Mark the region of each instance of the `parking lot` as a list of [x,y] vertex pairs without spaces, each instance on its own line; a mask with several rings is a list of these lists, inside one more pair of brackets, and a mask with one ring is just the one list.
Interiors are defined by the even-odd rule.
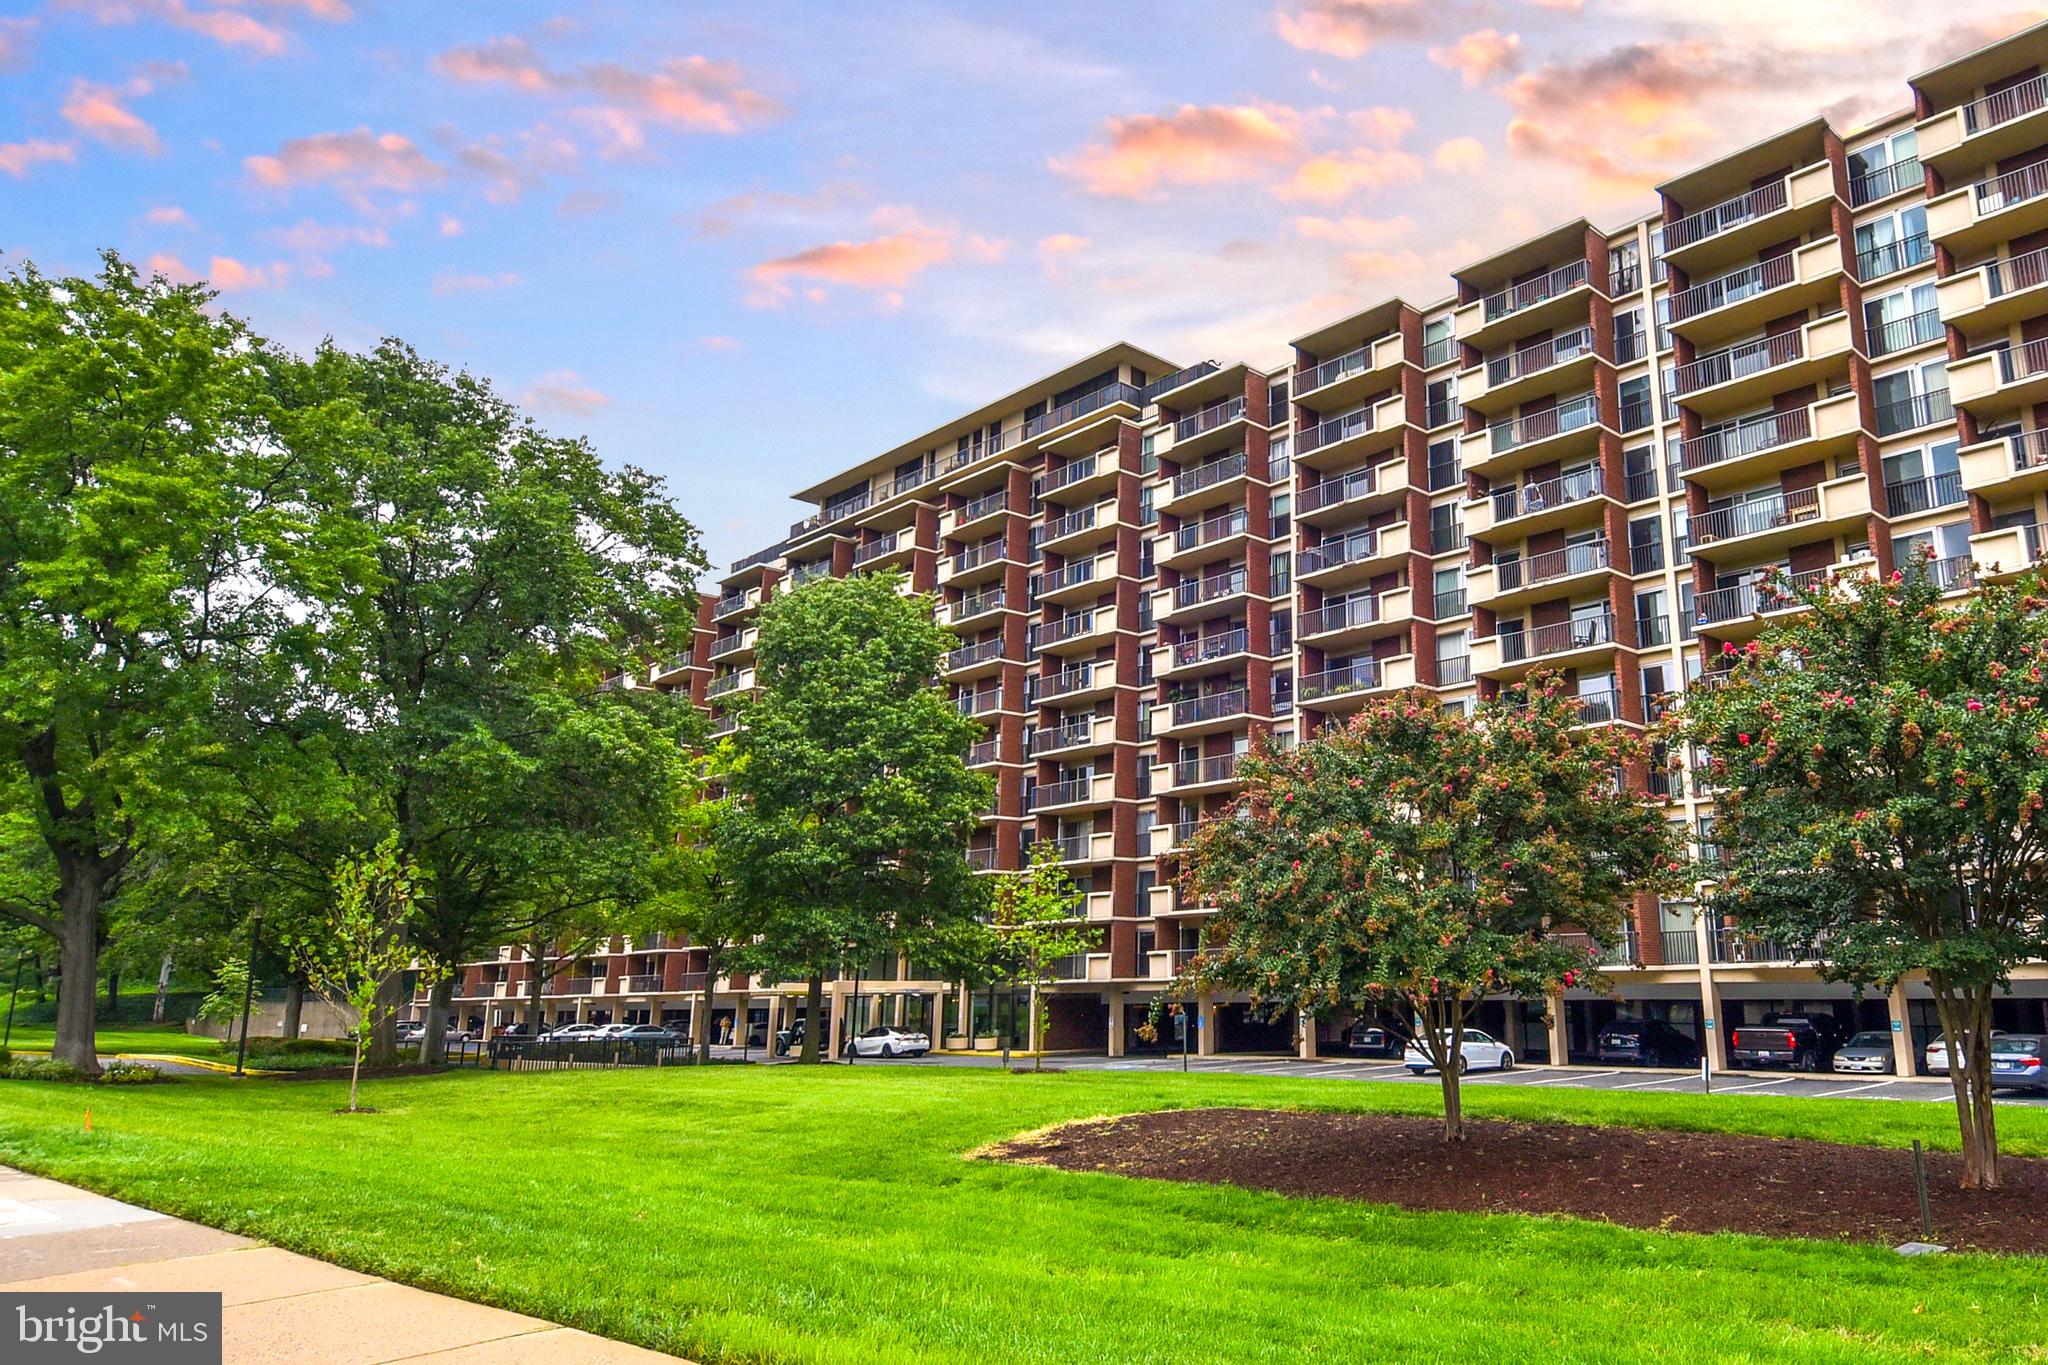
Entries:
[[[1925,1077],[1908,1079],[1755,1071],[1714,1073],[1710,1093],[1800,1097],[1822,1097],[1952,1103],[1952,1091],[1945,1077]],[[1528,1064],[1506,1072],[1472,1072],[1464,1079],[1467,1087],[1528,1086],[1698,1094],[1705,1088],[1699,1071]],[[1306,1061],[1280,1056],[1232,1056],[1186,1059],[1186,1070],[1222,1074],[1378,1081],[1438,1086],[1436,1075],[1413,1076],[1400,1063],[1338,1059]],[[1045,1064],[1069,1070],[1180,1071],[1184,1060],[1177,1055],[1114,1058],[1088,1055],[1049,1056]],[[988,1056],[934,1055],[920,1059],[896,1061],[888,1065],[1000,1066],[1000,1058]],[[2024,1091],[2001,1091],[1999,1102],[2028,1106],[2048,1106],[2048,1095]],[[1015,1064],[1029,1066],[1028,1057]]]

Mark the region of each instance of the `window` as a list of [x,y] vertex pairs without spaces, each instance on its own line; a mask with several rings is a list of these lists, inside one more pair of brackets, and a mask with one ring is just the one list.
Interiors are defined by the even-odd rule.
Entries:
[[1282,493],[1273,495],[1270,500],[1270,534],[1275,537],[1288,536],[1291,519],[1291,494]]
[[[1651,280],[1653,284],[1662,283],[1667,279],[1668,269],[1664,260],[1664,227],[1660,224],[1651,227],[1649,235],[1651,258]],[[1660,340],[1660,350],[1664,343]]]
[[1643,358],[1647,353],[1647,337],[1645,333],[1642,308],[1637,308],[1615,314],[1613,321],[1614,358],[1617,364],[1626,364]]
[[[1972,562],[1969,540],[1972,527],[1967,518],[1892,539],[1894,564],[1903,573],[1926,572],[1944,589],[1966,586],[1968,565]],[[1931,559],[1922,567],[1922,556],[1931,553]]]
[[1291,590],[1291,555],[1285,551],[1273,552],[1270,561],[1271,584],[1270,595],[1278,596]]
[[1677,507],[1671,511],[1672,561],[1675,567],[1690,563],[1689,544],[1689,514],[1687,508]]
[[1636,502],[1655,497],[1658,491],[1654,448],[1645,446],[1624,451],[1624,464],[1627,502]]
[[1639,291],[1642,285],[1640,244],[1633,237],[1619,245],[1609,248],[1609,294],[1615,296]]
[[1426,369],[1449,363],[1457,357],[1457,346],[1453,334],[1454,320],[1447,316],[1425,321],[1423,335],[1424,345],[1423,362]]
[[[1655,298],[1653,306],[1657,350],[1661,352],[1671,349],[1670,322],[1670,303],[1668,294]],[[1661,278],[1662,262],[1660,257],[1658,267]]]
[[1453,502],[1434,504],[1431,508],[1430,553],[1440,555],[1464,550],[1467,544],[1459,505]]
[[1865,281],[1896,273],[1931,260],[1933,253],[1927,230],[1925,205],[1916,204],[1856,226],[1854,235],[1858,279]]
[[1864,317],[1869,351],[1874,358],[1938,341],[1944,335],[1936,305],[1935,285],[1930,282],[1907,290],[1900,290],[1864,302]]
[[1428,489],[1433,492],[1453,487],[1462,481],[1462,471],[1456,438],[1431,442],[1428,448]]
[[1647,648],[1664,645],[1670,642],[1669,618],[1666,609],[1666,593],[1661,588],[1635,594],[1636,623],[1638,647]]
[[1429,382],[1426,392],[1427,411],[1426,422],[1429,427],[1436,428],[1458,420],[1462,417],[1462,409],[1458,401],[1457,379],[1454,373]]
[[1653,516],[1631,520],[1629,524],[1630,572],[1635,575],[1652,572],[1663,567],[1663,549],[1660,518]]
[[1143,435],[1141,443],[1141,461],[1140,472],[1144,475],[1150,475],[1157,472],[1159,465],[1159,456],[1156,448],[1157,432],[1148,432]]
[[1923,183],[1923,178],[1917,158],[1917,139],[1914,130],[1906,130],[1891,137],[1850,152],[1847,157],[1852,205],[1862,205]]
[[[1157,524],[1159,514],[1155,505],[1158,485],[1145,485],[1140,488],[1138,513],[1140,526],[1152,526]],[[1156,456],[1154,462],[1156,468]]]
[[1470,681],[1470,633],[1465,629],[1438,635],[1436,643],[1436,654],[1438,685],[1447,687]]
[[1646,376],[1639,376],[1622,382],[1619,389],[1621,428],[1624,433],[1636,431],[1651,425],[1653,420],[1650,393],[1650,379]]
[[1270,440],[1268,459],[1268,480],[1274,482],[1282,482],[1290,479],[1292,471],[1290,438],[1285,437],[1277,437]]
[[1278,716],[1292,714],[1294,707],[1294,678],[1291,672],[1272,674],[1272,700],[1271,715]]
[[1892,517],[1910,516],[1937,508],[1963,503],[1965,495],[1960,482],[1957,440],[1951,439],[1884,456],[1883,465],[1887,508]]
[[1269,404],[1266,424],[1270,426],[1280,425],[1287,421],[1289,402],[1289,383],[1285,381],[1277,381],[1269,384]]
[[1873,379],[1877,430],[1880,437],[1887,437],[1918,428],[1953,421],[1953,413],[1946,382],[1946,358],[1929,361],[1922,365],[1878,376]]
[[1441,620],[1451,619],[1465,614],[1467,607],[1465,567],[1462,563],[1448,567],[1435,569],[1433,579],[1434,619]]

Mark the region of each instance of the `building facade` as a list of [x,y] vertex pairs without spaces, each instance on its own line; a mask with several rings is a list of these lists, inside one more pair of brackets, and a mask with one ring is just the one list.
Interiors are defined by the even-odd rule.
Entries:
[[[969,851],[977,869],[1016,869],[1039,840],[1056,840],[1098,937],[1054,992],[1052,1047],[1138,1049],[1138,1022],[1202,943],[1208,911],[1173,889],[1175,854],[1199,821],[1231,804],[1237,759],[1258,735],[1294,744],[1385,693],[1417,686],[1464,707],[1543,667],[1564,676],[1587,724],[1644,727],[1720,676],[1719,660],[1788,608],[1761,589],[1765,572],[1889,571],[1929,544],[1943,587],[1957,594],[2042,556],[2048,437],[2048,25],[1912,77],[1909,108],[1849,135],[1818,118],[1669,180],[1654,214],[1609,228],[1575,220],[1463,267],[1441,299],[1383,301],[1302,336],[1272,365],[1175,360],[1116,344],[803,491],[814,508],[782,541],[735,563],[702,609],[693,649],[624,682],[685,690],[729,732],[732,701],[750,688],[761,604],[818,576],[896,569],[958,638],[942,675],[959,708],[985,724],[970,761],[996,778],[997,797]],[[1660,1018],[1694,1035],[1718,1065],[1728,1030],[1774,1009],[1826,1008],[1859,1027],[1893,1027],[1903,1071],[1937,1029],[1923,989],[1858,1001],[1773,945],[1702,915],[1697,897],[1636,903],[1627,942],[1607,968],[1612,993],[1490,1003],[1481,1019],[1530,1061],[1583,1056],[1617,1013]],[[617,944],[551,976],[545,995],[550,1018],[683,1019],[703,1007],[772,1035],[800,988],[705,980],[687,944]],[[979,1034],[1006,1006],[886,962],[831,989],[833,1019],[918,1023],[938,1036]],[[1201,1050],[1327,1050],[1347,1020],[1264,1022],[1232,1000],[1202,1002]],[[1630,774],[1711,863],[1715,815],[1694,754],[1676,754],[1673,769]],[[521,993],[523,959],[508,949],[466,973],[456,1001],[474,1017]],[[2023,970],[1998,1008],[2006,1028],[2048,1027],[2048,969]]]

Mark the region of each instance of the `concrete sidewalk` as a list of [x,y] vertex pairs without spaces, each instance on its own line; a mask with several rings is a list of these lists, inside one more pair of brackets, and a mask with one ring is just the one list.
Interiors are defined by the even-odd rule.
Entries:
[[0,1166],[0,1287],[8,1291],[201,1291],[222,1293],[225,1365],[382,1365],[399,1361],[452,1365],[678,1365],[678,1359],[548,1322],[387,1281]]

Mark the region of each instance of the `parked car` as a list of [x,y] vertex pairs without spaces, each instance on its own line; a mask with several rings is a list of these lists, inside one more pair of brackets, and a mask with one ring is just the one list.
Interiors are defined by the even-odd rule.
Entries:
[[906,1031],[887,1026],[876,1026],[863,1032],[852,1040],[852,1050],[856,1056],[877,1056],[887,1058],[903,1056],[920,1057],[930,1050],[930,1038],[924,1033]]
[[[1945,1042],[1945,1035],[1937,1035],[1929,1044],[1924,1054],[1923,1065],[1926,1074],[1945,1076],[1949,1074],[1948,1058]],[[2004,1030],[1994,1029],[1989,1033],[1995,1047],[1996,1040],[2006,1036]]]
[[[403,1020],[396,1024],[396,1040],[402,1044],[417,1044],[423,1040],[426,1030],[425,1022],[413,1020]],[[466,1041],[471,1035],[466,1031],[451,1024],[445,1028],[444,1037],[447,1041]]]
[[1596,1043],[1596,1055],[1598,1063],[1688,1067],[1696,1066],[1700,1058],[1700,1046],[1690,1035],[1662,1020],[1616,1019],[1599,1033]]
[[[1513,1068],[1514,1060],[1511,1050],[1482,1030],[1468,1028],[1464,1030],[1459,1052],[1459,1071],[1493,1069],[1505,1071]],[[1419,1076],[1437,1068],[1412,1041],[1404,1048],[1402,1061],[1412,1075]]]
[[545,1035],[549,1040],[562,1042],[589,1041],[602,1037],[609,1026],[585,1022],[578,1022],[559,1026]]
[[1783,1067],[1814,1072],[1828,1066],[1848,1033],[1832,1014],[1809,1014],[1769,1014],[1761,1024],[1738,1026],[1729,1037],[1729,1061],[1735,1067]]
[[1831,1067],[1835,1072],[1891,1074],[1895,1069],[1892,1036],[1886,1030],[1866,1030],[1855,1034],[1836,1052]]
[[[791,1023],[777,1030],[774,1036],[773,1052],[777,1056],[786,1056],[801,1050],[806,1022],[800,1017]],[[826,1041],[821,1036],[821,1048]]]
[[2048,1089],[2048,1036],[2036,1034],[2009,1034],[1992,1039],[1990,1046],[1993,1085]]
[[610,1025],[605,1036],[609,1039],[633,1042],[675,1044],[684,1041],[682,1034],[665,1026],[649,1023]]
[[1352,1055],[1380,1058],[1399,1058],[1403,1053],[1404,1041],[1400,1035],[1382,1026],[1369,1024],[1354,1024],[1345,1033],[1343,1043],[1345,1051]]

